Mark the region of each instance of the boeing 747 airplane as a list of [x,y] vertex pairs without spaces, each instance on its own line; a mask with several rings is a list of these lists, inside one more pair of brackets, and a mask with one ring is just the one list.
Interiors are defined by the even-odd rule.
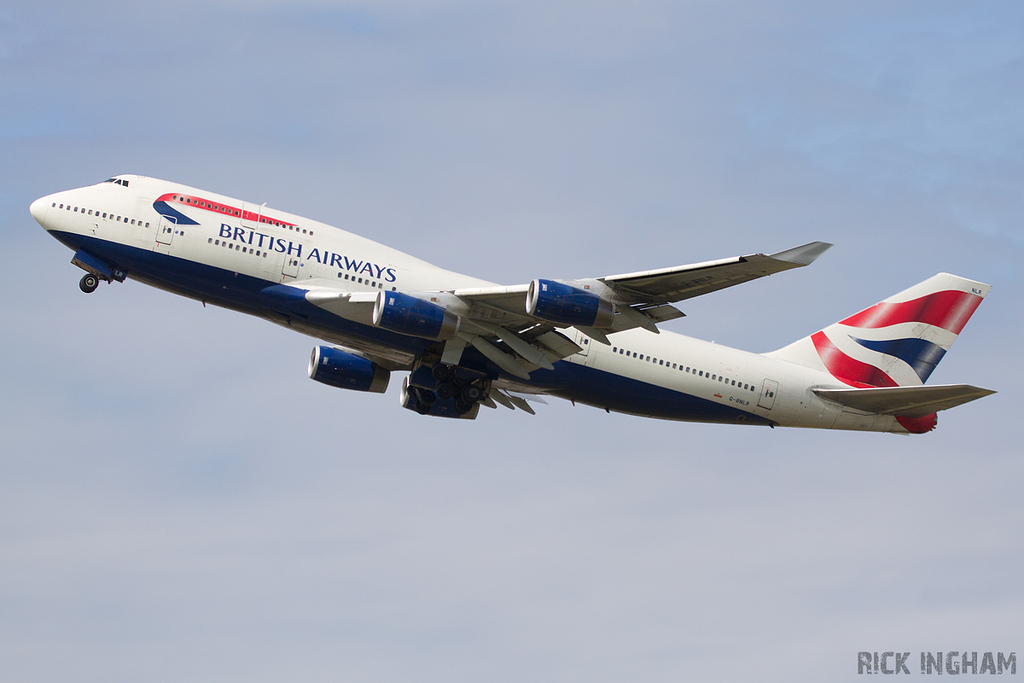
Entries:
[[474,420],[481,405],[534,411],[523,396],[550,395],[616,412],[681,421],[915,433],[933,430],[938,412],[995,392],[968,385],[924,385],[991,286],[942,273],[776,351],[759,355],[659,330],[658,324],[684,315],[672,304],[812,262],[832,245],[816,241],[770,255],[756,254],[655,270],[575,280],[536,279],[526,284],[503,286],[446,270],[341,229],[270,208],[174,183],[141,176],[121,175],[90,186],[49,195],[33,202],[29,211],[42,227],[75,253],[71,262],[85,271],[79,287],[90,294],[103,282],[135,280],[191,298],[264,318],[326,342],[312,350],[309,377],[331,386],[365,392],[385,392],[392,372],[403,372],[401,406],[425,415]]

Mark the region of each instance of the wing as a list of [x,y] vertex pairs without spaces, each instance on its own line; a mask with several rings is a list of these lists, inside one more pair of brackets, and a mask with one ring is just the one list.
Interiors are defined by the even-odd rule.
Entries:
[[812,242],[795,248],[769,255],[757,254],[670,268],[612,276],[601,279],[615,290],[622,301],[642,305],[676,302],[702,295],[779,272],[808,265],[833,245],[822,242]]
[[[291,301],[301,300],[358,323],[388,326],[387,306],[395,306],[405,327],[388,327],[391,331],[445,341],[442,362],[457,365],[463,349],[469,344],[510,375],[528,380],[530,371],[538,368],[553,369],[553,362],[582,351],[575,338],[575,329],[604,344],[610,343],[606,335],[639,326],[658,334],[657,323],[684,316],[672,303],[811,263],[832,245],[821,242],[813,242],[771,255],[757,254],[656,270],[572,281],[539,280],[523,285],[414,292],[384,292],[355,293],[342,290],[331,280],[312,280],[268,287],[263,293]],[[414,331],[410,321],[418,315],[423,317]],[[434,327],[428,319],[438,321]]]
[[[565,281],[567,285],[606,300],[612,304],[615,314],[609,322],[599,325],[572,324],[604,342],[603,335],[640,326],[657,333],[656,324],[684,315],[671,304],[783,271],[808,265],[830,248],[831,244],[816,241],[791,249],[769,255],[757,254],[655,270],[616,275],[587,280]],[[480,288],[454,290],[454,295],[475,305],[472,318],[515,324],[538,321],[525,304],[531,285],[519,285],[508,287]],[[571,325],[560,325],[555,321],[556,328]]]

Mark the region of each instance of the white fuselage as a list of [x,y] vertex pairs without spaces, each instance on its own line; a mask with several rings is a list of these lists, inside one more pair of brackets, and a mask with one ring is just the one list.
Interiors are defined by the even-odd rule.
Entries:
[[[137,176],[121,176],[100,184],[50,195],[32,203],[32,215],[53,235],[72,249],[82,250],[126,272],[128,277],[186,296],[260,316],[318,338],[381,357],[410,370],[429,342],[378,331],[369,319],[290,316],[263,301],[258,293],[269,284],[322,284],[355,293],[444,291],[495,286],[486,281],[449,271],[347,231],[295,215],[170,182]],[[535,382],[502,375],[495,380],[499,385],[528,392],[544,392],[619,412],[679,420],[907,432],[893,417],[850,410],[814,395],[813,387],[844,387],[833,376],[810,368],[664,331],[657,335],[640,328],[610,334],[608,347],[572,328],[563,331],[584,350],[559,362],[556,373],[537,372]],[[157,211],[157,202],[166,202],[165,210]]]

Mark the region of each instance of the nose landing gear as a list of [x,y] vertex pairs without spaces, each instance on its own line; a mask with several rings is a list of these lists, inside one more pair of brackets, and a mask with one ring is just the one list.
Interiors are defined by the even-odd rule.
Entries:
[[86,273],[81,279],[79,283],[80,290],[86,293],[92,293],[97,289],[99,282],[99,278],[95,275],[91,273]]

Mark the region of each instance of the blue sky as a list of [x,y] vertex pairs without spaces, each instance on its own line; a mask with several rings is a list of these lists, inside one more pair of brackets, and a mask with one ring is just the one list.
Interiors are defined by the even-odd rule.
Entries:
[[[1024,155],[1024,10],[1016,3],[487,3],[440,2],[349,4],[266,2],[39,4],[0,8],[0,203],[5,353],[0,356],[0,653],[7,681],[78,680],[619,681],[853,679],[860,650],[1023,651],[1021,458],[1015,426],[1020,402]],[[812,266],[689,302],[668,329],[754,351],[771,351],[942,270],[994,284],[994,289],[930,381],[984,385],[1000,393],[941,415],[937,432],[914,437],[675,424],[618,416],[553,400],[536,415],[489,410],[473,423],[426,419],[399,408],[396,390],[372,397],[323,387],[305,377],[311,338],[129,282],[82,296],[70,252],[42,232],[27,212],[34,198],[120,173],[151,175],[270,205],[346,228],[452,269],[510,285],[541,277],[588,277],[782,249],[817,238],[837,245]]]

